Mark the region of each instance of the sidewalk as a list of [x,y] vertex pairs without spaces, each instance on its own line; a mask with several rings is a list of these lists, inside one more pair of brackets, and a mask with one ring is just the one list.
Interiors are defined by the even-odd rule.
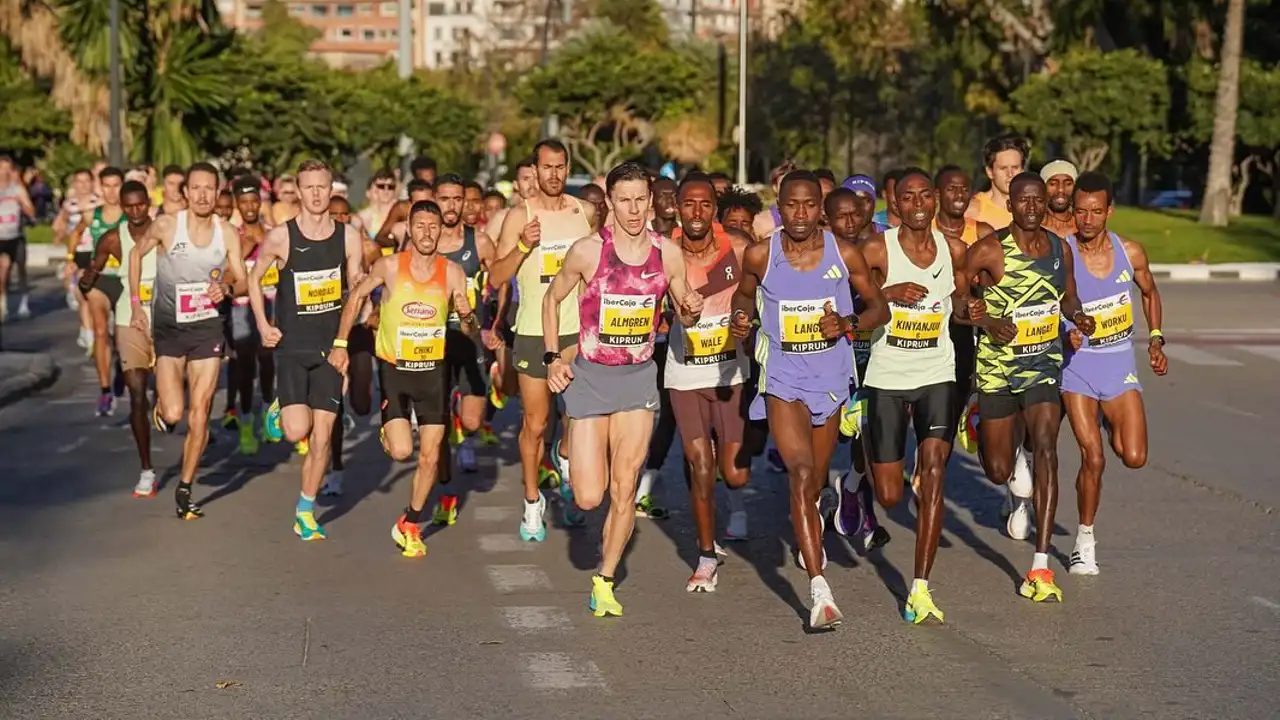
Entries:
[[0,409],[50,385],[57,380],[60,371],[57,364],[50,355],[42,353],[14,352],[0,352]]

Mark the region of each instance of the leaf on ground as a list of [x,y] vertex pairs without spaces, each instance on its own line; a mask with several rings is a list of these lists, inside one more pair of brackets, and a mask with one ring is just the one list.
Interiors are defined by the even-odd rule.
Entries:
[[241,687],[243,684],[237,681],[225,680],[223,681],[218,681],[215,685],[216,688],[221,690]]

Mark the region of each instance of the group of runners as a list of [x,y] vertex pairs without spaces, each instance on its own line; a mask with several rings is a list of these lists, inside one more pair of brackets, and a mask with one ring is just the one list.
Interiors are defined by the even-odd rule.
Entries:
[[[1026,140],[1006,134],[983,149],[990,190],[973,194],[971,177],[960,167],[895,169],[881,180],[783,166],[771,177],[776,203],[769,206],[722,175],[688,174],[678,183],[626,162],[576,195],[565,192],[572,159],[558,140],[543,140],[517,169],[515,200],[417,162],[401,200],[396,176],[378,172],[369,185],[369,207],[355,214],[324,163],[309,160],[273,188],[277,202],[264,206],[262,180],[244,174],[224,183],[216,167],[202,162],[165,177],[162,202],[156,204],[146,184],[109,167],[97,172],[97,208],[75,195],[64,210],[91,239],[75,291],[88,308],[105,412],[114,356],[131,400],[131,422],[142,468],[134,495],[155,495],[149,432],[188,423],[175,499],[177,516],[191,520],[204,514],[190,493],[208,439],[211,407],[228,356],[226,426],[237,429],[243,454],[257,453],[259,440],[294,442],[305,456],[292,529],[305,541],[326,537],[313,512],[318,493],[341,494],[344,417],[369,415],[378,385],[382,446],[394,460],[417,462],[408,502],[390,530],[404,557],[424,557],[423,523],[456,523],[458,498],[445,488],[429,512],[434,486],[477,466],[473,443],[498,444],[488,422],[514,395],[520,398],[519,450],[524,501],[517,533],[528,542],[547,538],[548,493],[556,497],[566,529],[609,500],[588,606],[596,616],[622,615],[613,580],[638,517],[665,518],[657,482],[674,437],[679,436],[699,554],[687,591],[713,592],[725,553],[717,541],[747,538],[747,512],[741,495],[757,456],[787,474],[797,561],[810,577],[810,627],[835,628],[842,620],[827,579],[823,535],[828,522],[868,553],[890,541],[875,513],[913,495],[917,521],[914,574],[902,615],[912,623],[944,621],[928,585],[941,534],[945,475],[955,441],[979,456],[988,481],[1007,487],[1006,530],[1016,540],[1035,536],[1034,556],[1018,592],[1034,601],[1063,600],[1048,558],[1058,494],[1057,440],[1064,415],[1074,431],[1083,458],[1076,484],[1080,524],[1068,570],[1078,575],[1098,573],[1095,531],[1106,442],[1128,468],[1146,463],[1146,425],[1133,347],[1139,301],[1149,329],[1148,362],[1157,375],[1166,373],[1160,297],[1141,246],[1106,229],[1114,199],[1110,180],[1059,159],[1029,173]],[[830,466],[845,437],[854,468],[832,484]],[[728,526],[717,527],[716,485],[728,488]]]

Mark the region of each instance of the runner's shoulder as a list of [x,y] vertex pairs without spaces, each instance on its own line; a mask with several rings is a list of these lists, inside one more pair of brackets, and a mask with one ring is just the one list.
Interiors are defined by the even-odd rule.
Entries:
[[747,245],[743,251],[743,257],[742,262],[744,270],[755,272],[761,276],[769,261],[771,243],[767,242],[755,242]]

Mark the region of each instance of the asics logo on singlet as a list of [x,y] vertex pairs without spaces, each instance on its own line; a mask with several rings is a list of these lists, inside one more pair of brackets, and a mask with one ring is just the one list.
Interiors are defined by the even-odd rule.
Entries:
[[471,251],[467,250],[469,251],[465,251],[461,257],[461,261],[467,261],[471,256]]
[[1054,266],[1054,270],[1055,270],[1059,269],[1060,261],[1061,260],[1055,259]]
[[1131,277],[1128,270],[1122,270],[1120,274],[1117,277],[1116,282],[1117,284],[1126,283],[1131,281]]
[[833,264],[823,276],[824,279],[835,280],[843,277],[842,271],[836,266]]
[[410,302],[402,306],[401,311],[404,316],[409,318],[423,320],[430,320],[436,316],[437,312],[436,307],[420,302]]

